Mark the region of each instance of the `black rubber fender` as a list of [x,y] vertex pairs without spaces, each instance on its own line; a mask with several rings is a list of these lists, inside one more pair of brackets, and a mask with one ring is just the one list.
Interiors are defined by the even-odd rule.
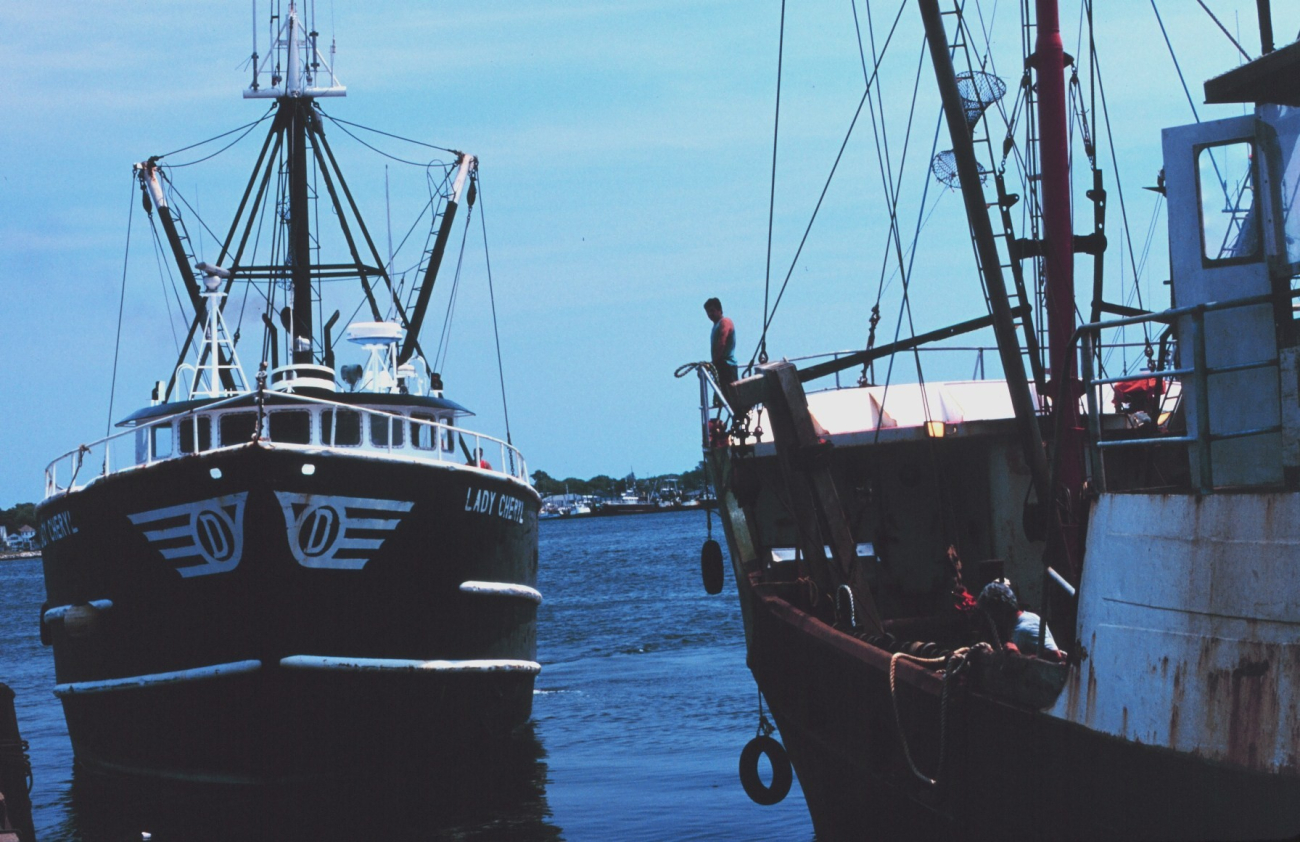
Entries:
[[[746,793],[755,803],[766,806],[774,805],[782,801],[789,792],[793,781],[792,767],[783,746],[772,737],[759,735],[749,742],[742,751],[739,763],[739,772],[742,785]],[[765,786],[760,778],[758,766],[759,757],[766,754],[773,771],[771,786]]]
[[724,578],[724,567],[722,553],[720,545],[717,541],[710,539],[704,543],[701,553],[701,573],[704,587],[706,592],[711,595],[719,594],[723,590]]
[[49,609],[50,605],[47,600],[41,607],[38,621],[39,625],[39,636],[41,644],[45,646],[52,646],[52,637],[51,632],[45,618],[45,614]]

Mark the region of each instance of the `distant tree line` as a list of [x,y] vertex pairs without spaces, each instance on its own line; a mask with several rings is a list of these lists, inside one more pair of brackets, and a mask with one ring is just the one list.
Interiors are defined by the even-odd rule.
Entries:
[[4,526],[10,534],[14,533],[22,526],[26,525],[35,526],[35,503],[20,503],[9,509],[0,510],[0,526]]
[[533,485],[542,496],[564,493],[605,497],[617,496],[634,483],[638,490],[653,490],[664,480],[675,479],[683,493],[692,493],[707,490],[708,484],[706,464],[702,461],[694,468],[682,473],[642,477],[631,475],[622,478],[600,475],[586,479],[571,477],[564,479],[556,479],[540,469],[532,473]]

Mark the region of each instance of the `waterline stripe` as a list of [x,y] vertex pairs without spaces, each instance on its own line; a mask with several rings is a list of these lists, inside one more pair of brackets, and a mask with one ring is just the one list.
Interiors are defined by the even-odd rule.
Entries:
[[258,660],[246,660],[183,670],[104,680],[57,684],[54,689],[54,694],[60,697],[118,690],[138,689],[205,680],[254,672],[260,669],[263,664]]

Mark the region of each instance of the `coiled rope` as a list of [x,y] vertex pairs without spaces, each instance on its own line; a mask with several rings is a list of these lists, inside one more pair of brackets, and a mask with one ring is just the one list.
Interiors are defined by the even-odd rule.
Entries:
[[709,362],[700,361],[684,364],[676,369],[674,375],[677,378],[681,378],[695,371],[702,369],[708,372],[716,381],[717,375],[715,367]]
[[34,783],[34,778],[29,753],[29,742],[21,739],[5,739],[0,741],[0,757],[20,757],[25,771],[27,793],[31,793]]

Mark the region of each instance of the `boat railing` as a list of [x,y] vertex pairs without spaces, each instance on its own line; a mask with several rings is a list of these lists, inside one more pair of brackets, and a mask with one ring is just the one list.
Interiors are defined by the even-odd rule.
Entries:
[[[507,441],[443,422],[293,393],[276,393],[276,406],[260,408],[247,405],[248,392],[146,422],[72,449],[51,461],[45,471],[45,499],[82,488],[102,477],[192,455],[243,446],[253,437],[226,443],[217,430],[219,419],[229,410],[261,413],[256,439],[279,446],[307,450],[372,455],[454,465],[464,469],[508,476],[528,484],[527,465],[521,452]],[[318,409],[313,415],[311,436],[304,442],[297,435],[290,441],[275,441],[267,416],[286,409],[285,400]],[[357,444],[338,444],[334,413],[356,413],[360,430]],[[326,415],[333,441],[326,441]],[[465,459],[456,453],[458,442]]]
[[[713,420],[709,415],[713,409],[724,408],[729,419],[733,412],[729,402],[718,383],[712,367],[703,362],[687,364],[678,369],[678,377],[682,376],[693,368],[697,374],[700,386],[700,402],[702,441],[704,449],[709,449],[717,441],[711,432]],[[974,368],[972,379],[985,380],[985,352],[996,353],[997,349],[983,346],[945,346],[909,348],[905,353],[974,353]],[[859,350],[842,350],[785,358],[787,362],[798,364],[834,360],[862,352]],[[844,388],[840,379],[840,371],[835,371],[835,389]],[[742,378],[754,374],[754,366],[749,366],[742,373]],[[864,385],[856,380],[853,387]]]
[[[1091,468],[1098,490],[1107,490],[1105,452],[1123,449],[1146,449],[1171,445],[1189,447],[1196,462],[1196,484],[1204,494],[1214,489],[1212,446],[1217,442],[1279,433],[1282,429],[1280,416],[1277,423],[1230,430],[1214,430],[1211,423],[1209,381],[1212,376],[1263,369],[1280,369],[1278,356],[1213,366],[1207,364],[1205,318],[1211,313],[1273,303],[1274,295],[1261,295],[1221,302],[1211,302],[1083,325],[1074,334],[1080,353],[1082,382],[1085,388],[1085,407],[1092,455]],[[1176,367],[1130,372],[1111,377],[1101,373],[1100,356],[1108,349],[1124,347],[1124,342],[1103,343],[1103,333],[1135,326],[1156,324],[1170,326],[1180,324]],[[1146,379],[1155,379],[1162,401],[1158,417],[1150,419],[1132,435],[1115,435],[1106,428],[1103,392],[1118,385]],[[1169,406],[1170,399],[1181,406],[1187,432],[1172,430],[1166,422],[1174,417],[1177,406]],[[1183,401],[1182,384],[1190,384],[1193,400]]]

